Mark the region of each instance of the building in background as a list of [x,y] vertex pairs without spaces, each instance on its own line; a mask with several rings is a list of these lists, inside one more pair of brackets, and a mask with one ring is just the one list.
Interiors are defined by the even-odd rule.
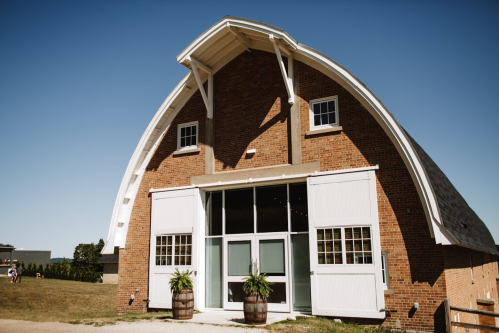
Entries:
[[50,264],[51,251],[46,251],[30,250],[15,248],[10,248],[11,252],[7,251],[9,248],[2,247],[4,248],[0,248],[0,274],[5,274],[9,268],[12,264],[21,263],[23,262],[26,268],[30,263],[37,265],[37,268],[40,264],[44,267],[48,264]]

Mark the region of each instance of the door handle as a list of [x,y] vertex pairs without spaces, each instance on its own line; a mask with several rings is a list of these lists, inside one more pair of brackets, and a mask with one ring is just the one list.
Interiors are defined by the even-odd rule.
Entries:
[[310,275],[314,275],[314,271],[310,271]]

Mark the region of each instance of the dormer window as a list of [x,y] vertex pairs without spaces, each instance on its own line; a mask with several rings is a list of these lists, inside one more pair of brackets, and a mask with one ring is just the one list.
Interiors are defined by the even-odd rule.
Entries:
[[196,149],[198,144],[198,122],[189,123],[183,124],[178,125],[178,146],[177,151],[185,150]]
[[316,130],[332,128],[339,126],[338,103],[338,97],[334,96],[310,101],[310,131]]

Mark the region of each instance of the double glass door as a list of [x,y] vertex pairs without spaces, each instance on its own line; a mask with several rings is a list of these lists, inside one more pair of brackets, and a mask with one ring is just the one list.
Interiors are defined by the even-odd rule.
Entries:
[[243,288],[244,278],[248,276],[251,271],[253,274],[260,273],[265,273],[268,277],[268,281],[273,283],[271,286],[272,291],[268,298],[268,311],[275,311],[290,312],[288,253],[287,234],[277,235],[252,235],[224,236],[224,268],[223,307],[226,309],[241,310],[243,307],[244,295]]

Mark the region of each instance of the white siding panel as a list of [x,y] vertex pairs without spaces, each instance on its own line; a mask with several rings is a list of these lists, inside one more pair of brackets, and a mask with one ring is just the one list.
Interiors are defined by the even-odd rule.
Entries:
[[191,196],[181,196],[183,197],[171,198],[154,199],[154,214],[155,229],[165,229],[187,227],[192,227],[194,223],[194,209],[192,209],[193,199]]
[[314,202],[313,204],[315,216],[318,221],[327,221],[341,219],[354,219],[371,217],[371,209],[369,187],[369,181],[353,181],[349,182],[327,183],[314,186]]
[[375,278],[374,274],[357,275],[345,274],[317,274],[317,296],[319,309],[328,309],[364,311],[377,311],[376,295],[373,291],[375,290]]
[[172,274],[161,273],[157,273],[152,275],[151,280],[151,287],[154,291],[154,297],[150,301],[155,303],[151,307],[167,308],[171,308],[172,304],[172,295],[169,288],[169,282]]

